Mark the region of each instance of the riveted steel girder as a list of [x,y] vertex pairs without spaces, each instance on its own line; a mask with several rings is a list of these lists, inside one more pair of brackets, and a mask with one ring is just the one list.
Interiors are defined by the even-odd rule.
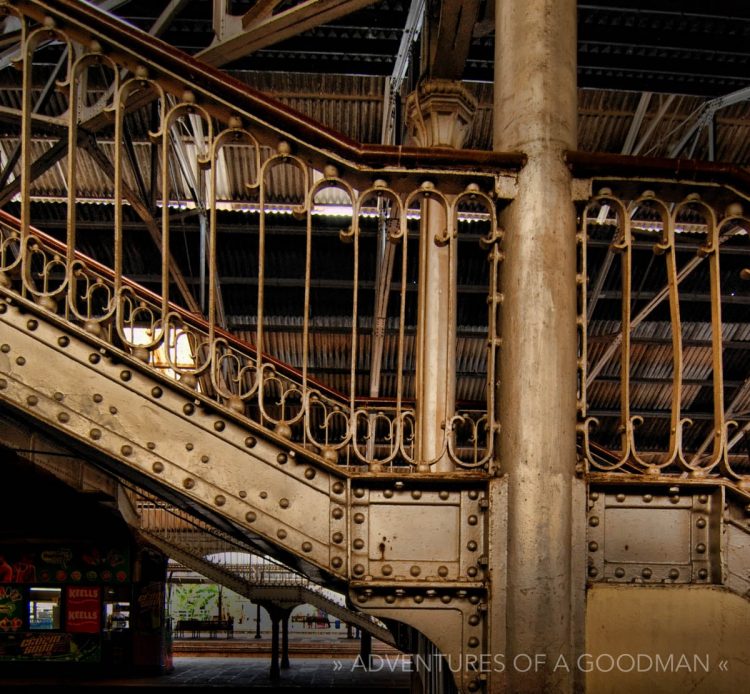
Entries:
[[[0,403],[93,459],[124,473],[148,479],[152,488],[161,489],[226,518],[239,528],[319,568],[334,583],[349,585],[352,598],[362,611],[404,622],[424,632],[446,653],[459,657],[466,648],[478,653],[487,648],[488,554],[485,531],[489,506],[486,476],[476,473],[412,476],[373,472],[357,474],[329,463],[220,406],[120,350],[19,296],[6,296],[0,303]],[[476,678],[467,665],[454,674],[464,685]]]

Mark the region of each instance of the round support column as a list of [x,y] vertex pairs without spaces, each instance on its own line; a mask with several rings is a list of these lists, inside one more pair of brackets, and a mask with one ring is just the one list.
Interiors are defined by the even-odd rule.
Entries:
[[[419,471],[449,471],[455,468],[445,452],[444,440],[447,433],[447,422],[455,413],[455,392],[456,280],[455,257],[448,244],[439,245],[436,240],[444,235],[448,222],[444,206],[435,200],[427,199],[422,202],[420,213],[418,320],[417,324],[415,454]],[[458,82],[439,79],[425,81],[408,98],[406,108],[411,142],[421,147],[444,147],[461,148],[468,134],[476,108],[476,99]]]
[[[508,482],[506,660],[510,664],[516,656],[544,659],[541,665],[524,672],[508,667],[506,689],[513,692],[571,692],[574,686],[575,646],[584,616],[571,606],[578,603],[571,576],[571,558],[575,545],[572,503],[576,460],[576,229],[570,172],[563,161],[563,151],[576,148],[577,91],[576,86],[576,0],[499,0],[496,4],[494,145],[496,150],[525,152],[529,161],[519,174],[517,196],[504,213],[502,222],[506,232],[501,287],[504,297],[501,321],[502,348],[499,358],[499,465]],[[562,655],[569,669],[554,666]]]

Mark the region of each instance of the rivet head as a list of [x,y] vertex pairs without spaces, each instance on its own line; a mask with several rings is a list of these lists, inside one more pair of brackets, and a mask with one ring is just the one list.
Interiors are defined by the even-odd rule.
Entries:
[[127,456],[128,456],[132,455],[133,451],[133,447],[127,444],[126,444],[121,447],[121,451],[122,455]]
[[126,369],[126,370],[121,371],[120,376],[121,380],[126,381],[126,382],[132,379],[132,373],[131,371]]
[[92,396],[92,400],[96,403],[101,403],[103,400],[103,396],[97,393]]
[[703,580],[707,579],[708,575],[708,571],[704,568],[699,570],[698,575],[699,579]]
[[479,639],[476,637],[470,637],[468,640],[468,645],[473,648],[478,646],[479,644]]
[[97,353],[91,353],[88,358],[89,362],[92,364],[97,364],[101,360],[101,356]]
[[343,517],[344,513],[342,509],[338,507],[333,509],[332,513],[332,517],[335,519],[340,519]]
[[470,540],[467,544],[467,549],[470,551],[476,551],[478,546],[476,541]]
[[477,490],[470,490],[468,493],[469,498],[475,501],[478,497],[479,493]]
[[337,544],[340,544],[343,540],[343,533],[339,532],[335,532],[332,536],[332,541]]
[[653,495],[649,494],[644,494],[643,497],[643,501],[647,503],[650,503],[653,499]]
[[708,499],[707,495],[703,494],[701,495],[699,495],[698,500],[700,503],[705,503],[709,500]]
[[448,594],[445,594],[440,597],[441,601],[445,604],[449,604],[452,600],[452,596]]
[[698,518],[696,522],[696,526],[699,528],[705,528],[707,523],[705,518]]
[[52,396],[57,402],[61,402],[65,399],[65,395],[63,395],[59,390]]
[[440,566],[438,569],[438,574],[439,576],[444,578],[448,576],[449,571],[447,567],[445,566]]
[[285,509],[289,507],[290,503],[289,499],[285,498],[281,498],[279,501],[279,505],[280,507]]
[[238,496],[242,499],[244,499],[247,497],[247,493],[245,490],[241,490],[238,492]]
[[187,442],[185,445],[186,450],[188,451],[192,451],[194,448],[194,444],[191,442]]
[[8,384],[6,379],[0,379],[0,389],[6,389]]
[[383,496],[386,498],[392,498],[394,494],[393,490],[389,489],[387,489],[383,491]]
[[183,407],[183,413],[187,415],[192,415],[195,411],[195,407],[193,403],[186,403]]
[[599,493],[595,491],[590,493],[590,499],[595,501],[598,500],[599,496]]
[[259,493],[259,497],[262,499],[266,499],[268,496],[268,492],[264,491],[262,491]]
[[309,467],[305,469],[304,476],[306,479],[311,480],[315,478],[316,474],[316,470],[311,467]]
[[650,568],[646,567],[641,572],[642,577],[645,579],[650,579],[652,576],[652,571]]
[[410,567],[410,575],[414,577],[415,577],[419,576],[421,572],[421,568],[416,565],[414,565]]
[[277,532],[277,537],[280,539],[285,539],[287,536],[287,531],[283,529],[279,529]]
[[472,525],[477,525],[478,521],[478,517],[475,515],[470,515],[468,518],[468,524],[474,526]]
[[622,493],[618,493],[616,496],[616,500],[621,503],[625,501],[626,496]]
[[214,429],[218,432],[220,432],[224,430],[226,425],[224,421],[219,420],[213,423],[215,424],[213,425]]
[[480,622],[480,617],[477,615],[470,615],[468,619],[468,623],[472,626],[477,626]]
[[195,480],[191,478],[188,477],[183,480],[183,486],[187,489],[191,489],[195,487]]
[[251,523],[255,522],[257,518],[257,514],[256,513],[252,511],[248,511],[245,515],[245,519],[250,523]]
[[470,596],[469,597],[469,602],[474,605],[479,604],[480,600],[481,600],[479,596],[475,594],[474,594]]
[[384,576],[390,576],[393,572],[393,568],[390,564],[386,564],[382,566],[381,571]]
[[287,439],[291,439],[292,435],[292,431],[290,426],[287,424],[282,422],[275,425],[274,432],[281,437]]
[[403,489],[404,485],[403,481],[398,481],[394,483],[394,487],[396,490],[400,490]]
[[355,575],[360,575],[364,574],[365,570],[365,567],[361,564],[357,564],[353,566],[352,570]]
[[244,445],[249,448],[251,448],[255,447],[257,443],[257,439],[256,438],[252,436],[247,436],[244,441]]
[[680,572],[675,568],[674,568],[670,570],[668,575],[670,579],[675,580],[679,578]]
[[596,516],[591,516],[589,520],[589,525],[592,527],[597,527],[599,524],[599,518]]
[[616,577],[619,578],[623,578],[625,575],[625,570],[621,567],[617,567],[614,573]]
[[467,569],[467,573],[471,578],[476,577],[478,572],[477,568],[472,566]]
[[358,498],[363,498],[365,495],[365,490],[361,488],[357,488],[353,490],[353,492],[354,496]]
[[343,483],[339,481],[335,482],[332,486],[332,490],[335,494],[339,494],[343,493],[344,489],[345,488]]
[[164,464],[159,461],[157,461],[152,464],[152,469],[156,474],[163,472],[164,468]]
[[449,498],[449,492],[445,490],[441,490],[439,493],[439,498],[443,500],[445,500]]
[[389,604],[393,604],[396,600],[396,596],[392,594],[390,594],[385,597],[385,602]]
[[66,412],[59,412],[57,416],[58,420],[63,423],[67,423],[70,419],[70,415]]
[[335,557],[331,560],[331,564],[333,568],[340,569],[343,564],[343,560],[339,557]]
[[26,400],[28,405],[30,406],[34,406],[38,404],[38,397],[34,395],[29,395]]
[[420,594],[416,595],[415,595],[413,599],[415,603],[420,604],[424,601],[424,596]]
[[202,455],[201,458],[201,462],[203,463],[207,463],[210,459],[207,455]]
[[588,548],[590,552],[594,552],[598,551],[598,543],[594,541],[590,541],[592,542],[589,542]]
[[695,548],[697,553],[702,554],[706,552],[706,545],[703,543],[698,543]]
[[301,547],[304,552],[308,552],[308,554],[311,550],[312,552],[313,544],[307,541],[302,543]]
[[151,393],[152,397],[156,398],[160,398],[161,397],[163,393],[162,388],[156,386],[152,388]]
[[119,412],[118,411],[117,407],[113,406],[110,406],[109,409],[110,414],[115,415]]
[[16,364],[20,366],[21,366],[25,365],[26,361],[26,359],[22,356],[18,356],[16,359]]
[[277,456],[277,462],[280,464],[284,464],[287,462],[288,458],[286,454],[284,453],[279,453]]
[[9,353],[11,348],[9,344],[5,343],[3,343],[0,347],[0,352],[5,353]]
[[360,524],[364,523],[365,519],[365,518],[364,514],[360,513],[355,513],[353,517],[353,519],[356,524]]
[[593,566],[589,566],[588,569],[588,575],[593,578],[597,576],[599,572],[597,568]]
[[57,341],[59,346],[63,347],[67,347],[69,345],[70,341],[68,337],[66,336],[60,336]]
[[97,429],[98,428],[94,428],[90,430],[89,435],[93,440],[97,440],[101,438],[102,433],[101,430]]
[[352,544],[355,549],[360,550],[364,548],[365,544],[364,540],[360,538],[358,538],[354,540]]
[[223,495],[217,495],[214,500],[217,506],[221,506],[225,505],[226,501],[226,497]]
[[33,331],[37,329],[38,327],[38,321],[35,319],[29,319],[27,322],[27,328],[28,330]]
[[423,493],[419,490],[412,490],[411,495],[413,499],[420,499]]

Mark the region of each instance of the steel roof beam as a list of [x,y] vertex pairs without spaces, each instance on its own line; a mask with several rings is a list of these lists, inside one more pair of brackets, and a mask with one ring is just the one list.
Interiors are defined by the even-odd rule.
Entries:
[[376,0],[307,0],[287,10],[269,16],[265,13],[270,3],[263,2],[263,10],[258,17],[250,17],[250,24],[243,26],[242,18],[229,15],[226,11],[226,0],[214,0],[214,28],[218,39],[206,49],[197,53],[196,57],[208,64],[216,67],[221,66],[311,29],[373,4]]

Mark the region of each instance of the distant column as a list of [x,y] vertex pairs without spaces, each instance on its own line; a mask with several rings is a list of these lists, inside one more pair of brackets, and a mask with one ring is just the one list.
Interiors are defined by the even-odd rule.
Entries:
[[290,611],[285,609],[281,620],[282,624],[282,642],[281,663],[280,665],[282,669],[287,669],[290,667],[289,654],[289,646],[288,635]]
[[275,681],[280,679],[279,652],[279,624],[280,618],[276,609],[269,609],[269,614],[271,618],[272,629],[271,648],[271,657],[270,680]]
[[365,666],[369,669],[371,654],[372,656],[372,637],[370,633],[363,630],[361,633],[360,646],[360,657]]

